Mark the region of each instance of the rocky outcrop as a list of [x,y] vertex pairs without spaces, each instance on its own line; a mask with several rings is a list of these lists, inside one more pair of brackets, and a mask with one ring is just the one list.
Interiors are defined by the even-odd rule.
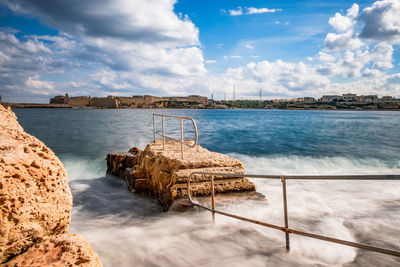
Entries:
[[[195,171],[210,172],[219,172],[243,174],[245,171],[244,165],[240,161],[226,155],[210,151],[198,145],[196,148],[184,147],[184,159],[181,158],[180,143],[172,140],[167,141],[163,150],[162,140],[158,140],[148,145],[145,150],[141,152],[136,149],[133,153],[112,153],[107,156],[108,171],[113,174],[124,178],[130,190],[152,196],[157,199],[166,211],[176,199],[187,196],[187,181],[190,174]],[[215,186],[216,192],[222,193],[248,191],[255,191],[255,185],[246,178],[232,177],[221,177],[215,176]],[[191,194],[195,196],[206,195],[211,194],[210,177],[204,176],[196,176],[192,178],[191,190]]]
[[101,266],[99,259],[94,251],[82,236],[74,234],[66,234],[54,236],[44,238],[30,248],[24,253],[14,258],[5,264],[3,265],[7,267],[42,266],[85,266],[90,267]]
[[72,198],[65,169],[60,161],[52,151],[41,141],[25,132],[19,124],[15,115],[11,110],[0,105],[0,226],[0,263],[3,263],[25,251],[45,237],[58,235],[67,233],[70,220],[70,214],[72,206]]

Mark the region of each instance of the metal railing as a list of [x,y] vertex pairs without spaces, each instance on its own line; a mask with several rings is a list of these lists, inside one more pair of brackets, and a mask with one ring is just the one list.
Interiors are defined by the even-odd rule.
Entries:
[[[188,198],[193,205],[211,211],[213,219],[215,218],[215,213],[245,221],[259,225],[283,231],[285,233],[286,245],[286,250],[290,251],[290,243],[289,234],[295,234],[321,240],[327,241],[344,245],[372,251],[393,256],[400,257],[400,251],[395,251],[362,244],[315,234],[289,228],[287,203],[286,190],[286,180],[400,180],[400,175],[363,175],[341,176],[290,176],[268,175],[237,174],[231,173],[194,172],[192,172],[188,178],[187,189]],[[221,211],[215,209],[215,195],[214,176],[218,176],[242,178],[280,179],[282,183],[283,195],[284,222],[284,226],[280,226],[240,216]],[[190,186],[191,178],[195,175],[211,176],[210,182],[211,184],[211,208],[200,204],[194,201],[193,200],[190,193]]]
[[[154,143],[156,140],[156,135],[161,136],[163,141],[163,149],[165,149],[165,139],[168,139],[177,141],[181,143],[181,157],[183,160],[184,156],[184,150],[183,146],[185,145],[193,148],[197,146],[198,142],[198,135],[196,122],[192,118],[188,117],[177,116],[160,114],[153,114],[153,127]],[[165,135],[165,128],[164,119],[165,117],[170,118],[175,118],[180,120],[180,140],[175,139],[171,137]],[[183,120],[188,120],[192,122],[194,130],[195,137],[194,142],[193,144],[189,144],[184,142],[183,131]],[[162,125],[162,132],[161,134],[156,131],[156,125],[155,120],[156,116],[157,116],[161,117]]]

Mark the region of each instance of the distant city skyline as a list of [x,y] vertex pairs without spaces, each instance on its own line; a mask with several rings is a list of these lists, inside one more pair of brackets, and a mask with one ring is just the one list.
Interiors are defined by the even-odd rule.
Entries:
[[245,99],[258,99],[261,93],[264,99],[293,98],[306,96],[315,97],[352,92],[359,95],[400,96],[400,0],[366,1],[257,1],[133,0],[70,1],[62,0],[31,1],[27,0],[0,0],[0,93],[4,102],[47,102],[50,97],[68,92],[72,95],[152,95],[173,96],[202,95],[219,100],[226,98]]

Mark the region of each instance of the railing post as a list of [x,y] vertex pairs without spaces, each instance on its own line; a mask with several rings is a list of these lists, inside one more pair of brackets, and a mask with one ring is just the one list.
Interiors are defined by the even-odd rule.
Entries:
[[183,137],[183,120],[184,119],[180,118],[180,135],[181,141],[180,139],[181,143],[181,157],[182,161],[184,157],[183,155],[184,151],[183,150],[183,140],[184,142]]
[[286,247],[286,251],[289,252],[290,250],[290,244],[288,228],[288,215],[287,206],[286,187],[286,178],[282,176],[281,179],[282,183],[283,195],[284,215],[285,231]]
[[212,214],[213,222],[215,222],[215,192],[214,179],[214,175],[211,175],[211,194]]
[[165,150],[165,133],[164,120],[164,116],[162,116],[162,128],[163,142],[163,150]]
[[153,114],[153,129],[154,143],[156,140],[156,135],[155,120],[155,114]]

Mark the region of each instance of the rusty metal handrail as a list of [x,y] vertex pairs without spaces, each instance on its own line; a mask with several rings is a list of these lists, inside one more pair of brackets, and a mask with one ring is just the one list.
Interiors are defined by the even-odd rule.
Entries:
[[[188,178],[187,187],[187,195],[192,205],[211,211],[213,219],[215,218],[215,213],[234,218],[267,227],[283,231],[285,233],[286,245],[286,250],[290,252],[290,243],[289,234],[295,234],[321,240],[358,248],[393,256],[400,257],[400,251],[390,250],[353,242],[320,235],[297,230],[289,228],[288,224],[288,215],[286,193],[286,180],[400,180],[400,175],[361,175],[313,176],[293,176],[289,175],[285,176],[281,175],[262,175],[244,174],[224,173],[202,172],[192,172]],[[283,195],[284,217],[284,222],[285,226],[281,226],[260,221],[236,215],[221,211],[215,209],[215,195],[214,176],[236,177],[249,178],[272,179],[280,179],[282,183]],[[191,178],[195,175],[203,175],[211,176],[211,208],[202,205],[194,201],[193,200],[190,193],[190,186]]]
[[[177,141],[181,143],[181,157],[183,160],[184,156],[184,152],[183,145],[185,145],[193,148],[197,146],[198,142],[198,137],[197,126],[195,120],[189,117],[177,116],[171,115],[157,114],[153,113],[153,127],[154,143],[156,140],[156,135],[161,136],[163,141],[163,151],[165,148],[165,139],[168,139]],[[180,140],[175,139],[171,137],[165,135],[165,130],[164,119],[165,117],[174,118],[176,118],[180,120]],[[191,121],[194,129],[195,137],[194,143],[192,144],[185,143],[183,137],[183,120],[187,120]],[[162,134],[158,133],[156,130],[155,117],[157,116],[161,117],[162,123]]]

